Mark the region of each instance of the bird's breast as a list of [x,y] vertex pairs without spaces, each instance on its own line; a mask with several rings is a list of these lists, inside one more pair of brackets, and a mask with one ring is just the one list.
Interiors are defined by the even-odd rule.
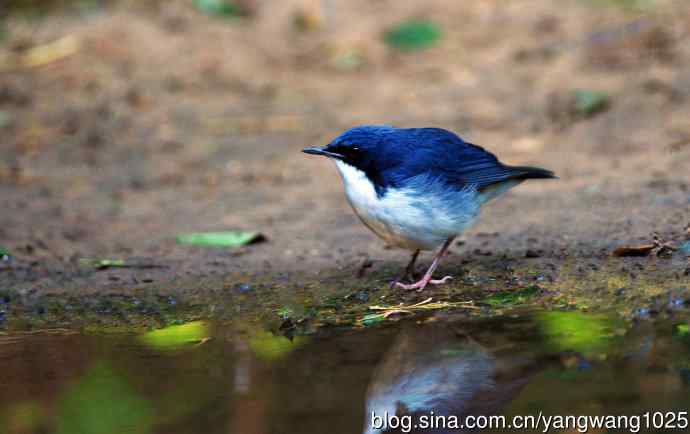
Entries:
[[374,185],[361,170],[340,161],[335,161],[341,175],[348,200],[356,213],[365,225],[390,245],[413,250],[430,250],[435,248],[448,238],[460,234],[473,222],[479,210],[479,202],[476,197],[476,192],[454,192],[440,191],[425,182],[411,183],[409,187],[396,189],[389,187],[383,195],[378,195]]

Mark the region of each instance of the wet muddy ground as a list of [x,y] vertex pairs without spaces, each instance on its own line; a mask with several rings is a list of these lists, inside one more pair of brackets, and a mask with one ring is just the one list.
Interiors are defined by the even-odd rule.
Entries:
[[[0,264],[0,323],[7,328],[24,328],[81,325],[117,327],[164,324],[200,317],[261,319],[282,330],[312,330],[323,325],[359,325],[372,305],[412,304],[429,298],[446,302],[475,301],[467,315],[493,315],[522,304],[589,310],[615,308],[628,318],[653,314],[690,299],[690,128],[690,11],[682,1],[627,2],[571,0],[557,3],[542,0],[475,3],[332,1],[322,8],[309,1],[256,6],[253,15],[229,21],[203,15],[183,1],[134,5],[130,2],[55,11],[39,16],[14,13],[5,19],[0,48],[0,244],[13,259]],[[522,185],[487,209],[482,220],[455,245],[439,272],[456,276],[452,284],[419,294],[388,290],[387,283],[405,264],[407,253],[387,248],[361,225],[345,201],[335,169],[327,162],[300,154],[305,145],[323,144],[343,129],[363,123],[445,127],[491,150],[507,163],[539,165],[556,171],[560,180]],[[379,35],[388,27],[411,16],[437,21],[444,36],[431,50],[401,54],[385,46]],[[234,249],[206,249],[177,245],[174,237],[180,233],[227,229],[261,231],[268,241]],[[26,62],[31,49],[66,39],[68,54],[40,66]],[[616,247],[651,243],[654,236],[677,249],[658,249],[644,257],[611,257]],[[600,111],[583,114],[574,98],[577,90],[607,92],[608,104]],[[135,267],[96,269],[83,259],[125,259]],[[315,18],[308,31],[294,29],[294,13]]]

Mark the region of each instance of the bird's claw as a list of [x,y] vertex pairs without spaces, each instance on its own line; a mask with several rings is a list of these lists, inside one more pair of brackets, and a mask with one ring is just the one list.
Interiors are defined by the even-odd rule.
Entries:
[[396,287],[396,286],[403,285],[402,281],[407,280],[408,276],[406,275],[405,275],[390,282],[389,287],[389,289],[392,289]]
[[444,284],[453,279],[453,277],[451,276],[446,276],[441,279],[434,280],[430,280],[429,284],[430,283],[435,285]]
[[415,289],[420,293],[428,284],[437,285],[444,284],[451,280],[452,280],[452,276],[446,276],[441,279],[423,279],[415,283],[411,284],[406,284],[398,282],[394,282],[394,286],[409,290]]

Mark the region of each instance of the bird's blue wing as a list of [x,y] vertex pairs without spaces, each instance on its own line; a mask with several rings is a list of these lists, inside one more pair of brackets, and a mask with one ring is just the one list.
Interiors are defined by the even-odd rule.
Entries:
[[441,129],[429,128],[419,129],[400,129],[397,134],[390,136],[389,146],[395,148],[388,151],[388,155],[394,154],[402,156],[397,164],[391,166],[384,175],[384,179],[390,184],[396,186],[403,186],[406,180],[423,174],[459,188],[470,186],[480,190],[494,184],[513,179],[542,178],[554,178],[553,173],[547,170],[530,167],[515,167],[502,164],[495,155],[481,147],[464,141],[454,133]]

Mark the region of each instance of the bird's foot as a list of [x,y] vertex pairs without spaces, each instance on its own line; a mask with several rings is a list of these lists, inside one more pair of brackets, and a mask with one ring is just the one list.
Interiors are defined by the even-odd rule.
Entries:
[[405,284],[398,282],[394,282],[394,286],[409,290],[415,289],[420,292],[429,284],[434,285],[438,285],[448,283],[448,281],[452,280],[452,276],[446,276],[441,279],[437,279],[423,278],[417,282],[412,284]]
[[406,285],[405,284],[401,282],[408,281],[413,281],[418,278],[419,275],[411,274],[406,274],[404,275],[399,277],[394,280],[390,281],[389,288],[392,289],[397,286],[404,285]]
[[408,281],[413,281],[419,278],[420,278],[421,273],[417,273],[411,272],[413,273],[407,273],[395,279],[390,282],[389,287],[391,289],[395,288],[396,286],[400,286],[405,285],[405,284],[401,282]]

